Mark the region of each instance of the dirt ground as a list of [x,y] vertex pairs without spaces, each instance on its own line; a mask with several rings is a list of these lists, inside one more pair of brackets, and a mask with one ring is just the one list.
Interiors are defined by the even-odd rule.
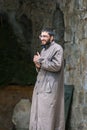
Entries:
[[10,86],[1,87],[0,90],[0,130],[12,130],[13,128],[12,119],[13,109],[16,104],[23,98],[24,99],[30,99],[30,102],[32,98],[33,86],[26,86],[12,85],[8,85]]

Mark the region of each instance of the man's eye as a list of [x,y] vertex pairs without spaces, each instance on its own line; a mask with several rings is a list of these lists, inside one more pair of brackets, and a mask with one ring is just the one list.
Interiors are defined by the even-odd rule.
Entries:
[[40,35],[39,38],[43,38],[41,37],[46,38],[50,36],[47,35]]

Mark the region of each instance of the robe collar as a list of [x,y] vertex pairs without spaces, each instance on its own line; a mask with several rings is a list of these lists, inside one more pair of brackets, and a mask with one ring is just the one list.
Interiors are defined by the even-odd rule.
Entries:
[[40,46],[45,49],[45,50],[49,48],[53,42],[49,42],[48,44],[42,45]]

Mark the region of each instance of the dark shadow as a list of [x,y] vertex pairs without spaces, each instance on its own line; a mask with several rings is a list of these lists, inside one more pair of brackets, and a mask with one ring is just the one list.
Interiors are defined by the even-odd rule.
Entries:
[[68,130],[68,127],[69,125],[71,112],[72,104],[73,97],[74,85],[64,85],[65,93],[65,129]]
[[55,41],[58,43],[64,48],[64,34],[65,28],[64,21],[64,17],[63,13],[60,9],[59,4],[56,3],[56,8],[53,15],[53,27],[55,31],[56,36],[55,37]]
[[[30,56],[31,52],[28,52],[28,53],[22,49],[22,45],[17,42],[17,38],[14,33],[11,25],[9,24],[7,15],[3,13],[1,14],[0,15],[0,86],[6,85],[9,84],[14,84],[27,85],[34,84],[36,76],[36,71],[34,66],[33,61],[32,61]],[[32,34],[32,30],[31,21],[27,20],[24,19],[27,19],[26,16],[22,16],[21,19],[21,24],[23,24],[23,30],[26,37],[27,39],[28,35],[29,35],[30,37],[29,38],[31,41],[32,36],[30,34]],[[25,44],[31,44],[30,41],[27,40],[28,42]],[[26,23],[28,27],[30,28],[26,27]],[[28,33],[28,34],[27,36],[26,34],[27,33]],[[28,29],[25,30],[25,29],[26,28]],[[23,22],[25,21],[25,23]],[[29,33],[28,32],[29,31],[30,31]]]

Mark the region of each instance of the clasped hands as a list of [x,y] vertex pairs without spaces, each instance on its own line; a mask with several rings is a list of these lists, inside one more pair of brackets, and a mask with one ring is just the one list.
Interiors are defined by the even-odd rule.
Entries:
[[37,61],[39,60],[41,56],[40,55],[38,51],[36,55],[34,55],[33,62],[34,62],[36,67],[39,68],[41,67],[41,64]]

